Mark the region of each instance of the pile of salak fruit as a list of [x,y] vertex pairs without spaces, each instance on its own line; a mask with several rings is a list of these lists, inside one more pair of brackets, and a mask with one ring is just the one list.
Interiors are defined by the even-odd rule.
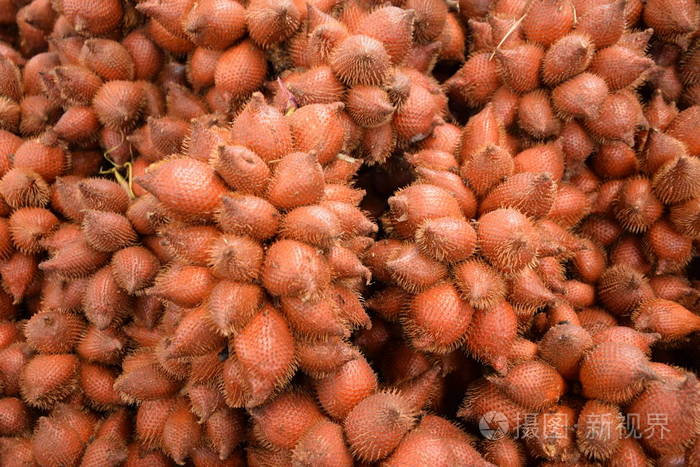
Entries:
[[700,262],[694,256],[700,245],[700,3],[687,0],[0,0],[0,466],[254,466],[339,467],[700,466]]

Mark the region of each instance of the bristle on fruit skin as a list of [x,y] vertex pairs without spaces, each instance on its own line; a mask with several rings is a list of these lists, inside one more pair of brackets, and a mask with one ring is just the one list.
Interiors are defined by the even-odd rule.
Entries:
[[[388,466],[598,465],[694,465],[699,461],[697,379],[691,374],[700,308],[693,271],[700,227],[700,137],[699,8],[693,1],[479,0],[189,0],[124,2],[115,0],[0,0],[0,393],[0,465],[197,465]],[[463,429],[449,422],[455,414],[469,424]],[[609,432],[587,429],[611,421]],[[665,415],[663,428],[650,424]]]

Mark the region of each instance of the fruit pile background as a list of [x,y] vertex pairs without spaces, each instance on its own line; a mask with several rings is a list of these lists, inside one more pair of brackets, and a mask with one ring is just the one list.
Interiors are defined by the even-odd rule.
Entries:
[[663,466],[700,466],[700,212],[700,3],[687,0],[0,0],[0,466],[296,466],[300,467]]

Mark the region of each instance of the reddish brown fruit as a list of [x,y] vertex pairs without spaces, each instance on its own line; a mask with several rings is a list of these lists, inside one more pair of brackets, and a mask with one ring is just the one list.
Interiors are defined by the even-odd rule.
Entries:
[[[519,426],[525,422],[526,409],[518,405],[505,395],[495,384],[483,379],[479,379],[468,387],[464,400],[457,413],[458,417],[477,422],[484,420],[485,424],[496,433],[501,434],[509,433],[517,430]],[[501,423],[502,418],[495,419],[487,415],[492,412],[500,413],[504,415],[507,424]]]
[[641,391],[646,381],[656,377],[644,353],[636,347],[626,344],[609,342],[598,345],[585,355],[582,361],[579,376],[585,397],[613,403],[623,403],[628,401]]
[[77,343],[85,328],[85,322],[77,315],[56,311],[46,311],[33,315],[25,325],[24,332],[27,342],[33,349],[43,353],[64,353],[71,352],[73,348]]
[[113,255],[111,264],[113,274],[118,285],[131,295],[140,290],[150,285],[157,274],[160,264],[156,257],[145,248],[136,246],[122,249]]
[[513,272],[521,269],[531,264],[535,257],[538,247],[535,229],[531,222],[522,214],[518,211],[513,209],[497,209],[481,216],[478,225],[479,244],[481,248],[481,253],[498,269],[505,272]]
[[291,240],[280,240],[271,246],[267,252],[262,272],[263,283],[270,293],[283,296],[310,296],[318,293],[328,284],[330,277],[328,266],[322,256],[313,248],[305,244]]
[[391,59],[392,64],[397,65],[403,61],[409,51],[411,45],[415,13],[407,9],[398,8],[394,6],[387,6],[376,9],[362,19],[355,30],[359,33],[371,37],[381,42],[384,46]]
[[526,457],[523,446],[521,442],[510,437],[503,436],[499,439],[487,440],[483,443],[484,458],[488,461],[496,465],[504,467],[525,467]]
[[185,403],[181,403],[167,416],[163,430],[163,448],[176,463],[182,465],[191,452],[199,443],[201,432],[200,426],[197,422],[195,416],[190,412],[189,408]]
[[321,420],[309,428],[299,440],[293,450],[292,461],[293,466],[309,464],[323,466],[349,467],[354,464],[343,437],[343,431],[341,426],[326,420]]
[[106,408],[111,408],[122,404],[122,402],[118,394],[113,388],[117,375],[116,371],[107,367],[82,362],[80,370],[80,385],[92,406],[99,409]]
[[526,93],[534,90],[539,87],[539,69],[544,56],[544,51],[542,47],[536,44],[525,43],[516,47],[507,49],[497,49],[495,56],[499,63],[501,76],[505,84],[509,86],[515,93]]
[[700,177],[700,161],[695,157],[681,156],[670,162],[664,165],[657,170],[653,179],[654,194],[665,204],[675,204],[689,199],[698,197],[700,194],[700,183],[698,183],[698,177]]
[[226,335],[240,331],[257,312],[262,303],[262,290],[258,285],[240,283],[228,281],[221,281],[211,290],[206,307],[209,313],[209,318],[221,334]]
[[545,84],[552,86],[564,81],[582,72],[587,69],[593,57],[594,47],[590,39],[587,35],[576,33],[572,33],[561,38],[551,45],[544,57],[542,63],[542,79]]
[[499,302],[504,298],[506,287],[502,277],[496,270],[481,260],[471,260],[455,265],[452,273],[457,286],[468,303],[474,307],[481,309],[488,308]]
[[306,4],[297,0],[285,0],[277,2],[272,0],[252,0],[248,5],[245,16],[249,33],[253,41],[262,47],[267,48],[285,40],[292,36],[300,26],[306,15]]
[[[439,353],[447,353],[456,346],[460,344],[469,325],[473,309],[459,297],[459,293],[455,287],[449,284],[439,284],[413,297],[413,301],[403,319],[403,324],[412,343],[416,348]],[[435,306],[440,313],[435,313]]]
[[472,55],[465,63],[450,79],[445,82],[445,89],[448,94],[455,97],[459,101],[471,107],[475,107],[487,104],[494,92],[501,86],[501,80],[497,65],[495,61],[490,59],[491,53],[482,52]]
[[49,210],[42,208],[20,208],[12,213],[7,224],[9,235],[16,249],[28,254],[37,253],[42,250],[41,241],[46,237],[51,234],[58,224],[58,220]]
[[555,0],[541,0],[531,4],[522,24],[523,31],[527,39],[545,45],[550,45],[558,39],[568,33],[574,25],[575,15],[574,9],[572,4],[562,4],[562,2]]
[[176,264],[169,268],[162,270],[155,279],[154,285],[149,291],[149,293],[171,301],[180,306],[187,307],[192,307],[202,303],[211,291],[215,283],[215,279],[208,268],[195,266],[178,265]]
[[398,192],[389,199],[390,212],[392,217],[394,231],[400,236],[406,238],[413,236],[419,227],[425,220],[446,217],[461,218],[461,210],[455,198],[447,191],[436,186],[425,184],[415,184]]
[[313,104],[305,106],[295,111],[289,118],[290,127],[296,150],[314,155],[320,164],[324,165],[332,161],[341,150],[345,141],[345,128],[339,115],[344,105],[338,102],[330,104]]
[[564,322],[551,327],[540,342],[538,352],[541,358],[550,364],[564,377],[570,380],[576,378],[578,374],[579,363],[584,354],[593,346],[594,342],[589,333],[583,328],[577,325]]
[[[558,405],[533,417],[526,421],[522,429],[530,431],[533,435],[528,437],[525,441],[533,454],[540,458],[551,459],[565,459],[570,456],[575,456],[574,439],[576,416],[574,409],[565,405]],[[544,465],[552,465],[548,463]],[[567,465],[571,463],[563,463]]]
[[23,368],[20,378],[20,388],[23,400],[31,406],[42,408],[50,408],[67,397],[75,390],[79,367],[79,360],[73,354],[57,354],[55,355],[38,355],[31,359]]
[[41,464],[50,465],[64,465],[77,464],[84,449],[84,441],[77,432],[68,425],[53,417],[41,417],[38,421],[31,441],[32,445],[33,461]]
[[648,299],[653,298],[653,291],[650,286],[647,279],[640,273],[622,264],[616,266],[612,266],[605,271],[598,282],[597,289],[600,300],[607,310],[612,313],[619,316],[628,314],[638,307],[641,303]]
[[510,347],[517,335],[517,317],[513,309],[507,302],[503,301],[488,308],[476,311],[472,317],[471,323],[466,334],[465,346],[473,357],[490,365],[499,372],[505,372],[510,354]]
[[21,303],[24,297],[31,291],[30,287],[35,279],[38,272],[37,267],[37,260],[35,256],[31,256],[16,252],[11,257],[4,262],[0,264],[0,274],[2,287],[13,299],[13,304],[17,305]]
[[577,443],[580,450],[589,458],[600,460],[608,459],[614,453],[625,434],[624,417],[617,406],[593,400],[589,400],[582,408],[577,421]]
[[563,118],[571,118],[594,119],[598,117],[600,109],[604,101],[608,94],[608,87],[602,78],[592,73],[582,73],[559,85],[553,90],[551,95],[553,104],[556,109]]
[[244,34],[246,25],[246,10],[240,3],[230,0],[206,0],[194,3],[192,7],[182,21],[182,28],[192,42],[201,47],[220,50],[226,49]]
[[530,360],[522,363],[509,370],[505,377],[495,377],[491,380],[507,395],[516,403],[528,409],[542,409],[555,404],[565,391],[565,385],[564,381],[555,369],[546,363],[536,360]]
[[218,60],[215,73],[215,80],[216,86],[229,93],[232,99],[239,101],[246,99],[263,84],[263,80],[267,72],[267,64],[263,53],[253,42],[245,40],[227,50]]
[[663,206],[653,193],[651,184],[648,179],[640,177],[628,178],[618,193],[617,199],[613,206],[615,216],[626,230],[635,233],[643,232],[659,218],[663,211]]
[[263,96],[259,93],[254,93],[251,99],[243,110],[236,118],[231,128],[232,143],[247,147],[267,162],[280,159],[293,151],[293,145],[291,131],[287,119],[275,108],[266,104]]
[[269,444],[277,448],[292,449],[308,429],[324,418],[314,401],[309,395],[299,391],[286,391],[264,405],[251,410],[253,425],[252,430],[256,439],[262,443]]
[[684,0],[676,0],[669,3],[664,3],[657,0],[653,0],[643,9],[643,20],[650,26],[654,28],[655,32],[664,35],[674,35],[687,33],[697,29],[697,23],[698,9],[697,5],[692,2]]
[[393,257],[386,263],[386,267],[391,275],[393,281],[407,291],[415,293],[428,287],[434,284],[446,276],[448,272],[446,266],[422,254],[419,249],[415,244],[407,244]]
[[330,64],[335,74],[340,80],[349,85],[363,84],[368,85],[381,85],[387,80],[391,62],[391,58],[381,42],[371,37],[363,35],[353,35],[342,41],[333,52],[330,60]]
[[353,357],[333,372],[316,381],[315,386],[317,397],[323,408],[330,416],[338,420],[343,420],[358,403],[375,392],[377,388],[377,376],[364,358],[354,353]]
[[524,131],[534,138],[541,139],[557,135],[561,127],[561,122],[557,118],[550,102],[550,96],[548,92],[542,89],[539,89],[526,94],[521,97],[518,106],[518,124]]
[[639,103],[636,96],[628,92],[622,91],[608,95],[605,99],[600,107],[599,118],[585,121],[586,126],[593,135],[599,139],[604,140],[620,140],[630,145],[634,145],[634,135],[642,117]]
[[143,177],[137,177],[136,181],[155,195],[166,206],[187,215],[207,214],[212,212],[219,202],[219,198],[226,190],[224,183],[218,177],[212,168],[205,164],[189,158],[177,158],[162,163],[152,168]]
[[250,236],[262,240],[270,238],[278,231],[280,214],[270,203],[263,199],[254,196],[230,194],[222,197],[219,210],[216,214],[217,223],[223,231],[234,234]]
[[29,422],[29,415],[26,407],[20,399],[12,397],[6,397],[1,399],[0,400],[0,410],[2,410],[3,416],[2,420],[0,420],[0,433],[4,436],[16,436],[21,434],[30,427]]
[[700,329],[700,317],[676,302],[659,298],[652,298],[643,302],[633,315],[633,320],[635,328],[641,331],[654,332],[661,335],[662,340],[667,341],[672,341],[680,339]]
[[400,395],[388,392],[380,392],[363,400],[350,412],[344,421],[344,430],[349,446],[355,457],[367,461],[376,461],[389,455],[399,444],[403,437],[415,423],[412,409]]
[[580,14],[576,27],[576,31],[588,35],[595,46],[599,49],[609,46],[617,42],[622,35],[625,28],[624,10],[626,2],[622,1],[611,1],[613,2],[602,4],[592,4],[591,7]]
[[60,4],[60,11],[77,32],[87,35],[101,35],[113,31],[121,21],[123,13],[122,5],[119,1],[113,0],[97,3],[89,3],[79,0],[63,0]]
[[479,209],[482,214],[501,208],[515,208],[527,216],[538,217],[546,216],[552,207],[556,196],[556,188],[555,183],[551,175],[547,173],[524,172],[509,177],[490,191],[480,204]]
[[[293,374],[295,367],[295,355],[294,340],[286,322],[281,314],[268,305],[256,315],[237,337],[234,343],[235,353],[246,385],[249,389],[248,407],[258,405],[266,400],[276,388],[287,382]],[[276,335],[275,341],[270,341],[269,335]]]

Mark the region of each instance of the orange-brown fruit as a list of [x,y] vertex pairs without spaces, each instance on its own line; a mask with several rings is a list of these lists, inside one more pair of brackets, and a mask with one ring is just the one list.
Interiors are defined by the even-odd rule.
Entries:
[[262,289],[257,285],[226,281],[219,281],[211,291],[207,301],[206,307],[209,313],[209,318],[220,334],[227,335],[240,331],[254,315],[262,304]]
[[598,297],[606,310],[616,315],[620,316],[628,314],[633,311],[644,301],[654,297],[654,292],[645,276],[637,271],[623,264],[608,267],[601,276],[597,286]]
[[50,408],[67,397],[75,390],[79,367],[79,362],[76,356],[71,354],[56,354],[54,355],[38,355],[33,358],[23,367],[20,378],[20,390],[24,401],[33,407]]
[[447,5],[443,1],[437,0],[408,0],[402,5],[406,9],[412,9],[415,11],[414,32],[415,39],[419,42],[429,42],[438,38],[444,27],[448,11]]
[[26,407],[20,399],[12,397],[5,397],[0,400],[0,409],[3,413],[3,417],[0,421],[0,433],[4,436],[17,436],[29,429],[30,425],[29,415]]
[[233,101],[241,101],[246,99],[262,85],[267,71],[267,63],[263,52],[251,40],[244,40],[226,51],[220,57],[217,63],[215,73],[215,83],[218,88],[229,93]]
[[119,213],[124,213],[128,209],[130,202],[129,196],[124,188],[116,182],[108,179],[95,177],[91,178],[82,179],[77,182],[77,187],[80,194],[79,202],[83,204],[83,209],[92,209],[100,211],[111,211]]
[[346,99],[347,110],[356,123],[364,128],[372,128],[383,125],[389,121],[394,112],[394,108],[386,91],[376,86],[367,86],[359,85],[351,88],[348,93]]
[[[499,387],[485,379],[481,378],[473,383],[468,387],[462,404],[458,411],[457,416],[466,420],[480,423],[482,419],[488,429],[492,430],[496,437],[507,433],[514,432],[525,420],[526,409],[518,405],[503,393]],[[493,412],[503,414],[504,418],[489,416]]]
[[263,258],[263,252],[262,248],[258,242],[250,238],[224,234],[211,244],[209,255],[209,265],[212,273],[219,278],[245,282],[258,279]]
[[[635,417],[630,417],[632,428],[642,435],[642,442],[652,453],[661,454],[677,452],[679,447],[688,445],[697,432],[697,426],[699,414],[698,409],[698,392],[699,384],[697,378],[689,372],[681,382],[672,382],[654,381],[636,398],[628,408],[628,414],[639,414]],[[659,417],[665,429],[653,429],[654,426],[659,427]]]
[[31,292],[31,287],[36,278],[37,272],[37,260],[35,256],[26,255],[16,251],[11,257],[4,262],[0,264],[0,276],[2,279],[1,283],[3,288],[13,299],[13,304],[17,305],[21,303],[24,297]]
[[370,462],[382,459],[390,454],[399,444],[404,435],[411,429],[415,422],[412,408],[401,395],[389,392],[379,392],[361,401],[348,415],[343,423],[345,435],[351,451],[355,457],[361,460]]
[[424,289],[434,284],[445,277],[448,272],[446,266],[421,253],[419,248],[414,244],[405,244],[399,252],[386,263],[386,267],[391,275],[393,281],[398,285],[407,291],[414,293]]
[[81,227],[85,238],[88,244],[97,251],[110,252],[116,251],[128,246],[136,241],[137,235],[128,219],[123,215],[111,212],[92,210],[85,210]]
[[624,343],[638,347],[642,351],[648,356],[651,351],[650,347],[661,337],[658,333],[644,333],[636,331],[633,328],[625,326],[612,326],[601,330],[596,333],[593,340],[597,344],[604,342],[611,342]]
[[120,465],[127,459],[128,453],[126,445],[126,439],[120,437],[116,435],[107,435],[98,437],[87,446],[81,462],[81,466],[89,467],[96,466],[116,466]]
[[671,223],[665,220],[659,220],[650,227],[646,235],[646,240],[651,251],[656,257],[656,272],[659,273],[679,271],[691,260],[693,248],[691,239],[684,235],[676,231]]
[[650,175],[654,174],[663,166],[667,163],[673,161],[677,156],[687,155],[687,150],[684,144],[675,138],[652,127],[649,132],[647,139],[645,151],[643,153],[643,165],[644,171]]
[[280,159],[293,151],[293,141],[289,122],[279,110],[265,103],[265,99],[261,93],[254,93],[248,103],[234,121],[231,127],[231,142],[248,148],[267,162]]
[[691,333],[700,329],[700,316],[693,313],[678,303],[673,301],[660,298],[652,298],[642,302],[638,309],[634,312],[632,318],[635,328],[640,331],[653,332],[660,334],[663,341],[670,342],[681,339]]
[[462,131],[460,146],[460,158],[462,162],[480,152],[485,146],[492,145],[498,145],[502,138],[502,123],[497,119],[495,105],[489,103],[478,113],[472,116],[467,122]]
[[593,156],[593,167],[597,174],[602,177],[615,178],[627,177],[636,173],[639,165],[635,151],[626,144],[620,141],[613,141],[601,145],[599,151]]
[[[535,456],[547,459],[566,459],[570,456],[575,459],[575,442],[574,438],[576,417],[574,409],[566,405],[558,405],[540,413],[526,419],[522,430],[533,434],[525,439],[526,444]],[[566,465],[589,465],[583,464],[562,463]],[[561,465],[545,463],[542,465]]]
[[121,42],[122,46],[128,51],[132,59],[134,66],[134,78],[140,80],[151,80],[161,70],[163,63],[163,53],[148,36],[143,29],[138,29],[131,32],[124,37]]
[[647,178],[639,177],[633,177],[627,179],[621,188],[615,201],[613,206],[615,217],[622,225],[627,230],[634,233],[643,232],[657,220],[663,212],[663,206],[652,190],[652,184]]
[[[260,311],[238,335],[234,343],[235,354],[239,362],[240,370],[249,389],[247,406],[253,406],[258,405],[266,400],[272,394],[275,389],[289,380],[293,374],[295,367],[295,350],[293,337],[283,316],[270,306],[264,306]],[[272,335],[276,336],[274,340],[269,339]]]
[[109,81],[102,85],[96,93],[92,103],[95,112],[100,122],[107,127],[116,130],[127,130],[133,127],[142,113],[145,102],[143,89],[140,83],[137,82],[118,80]]
[[470,305],[461,299],[457,289],[452,284],[444,283],[432,287],[414,296],[409,308],[403,317],[402,323],[413,346],[419,349],[431,352],[447,353],[460,344],[469,326],[473,310]]
[[677,231],[691,237],[697,237],[700,233],[700,198],[694,198],[685,202],[674,205],[670,208],[669,219]]
[[194,3],[188,13],[182,20],[182,29],[190,40],[198,46],[210,49],[224,50],[245,34],[246,22],[246,10],[239,2],[231,0],[204,0]]
[[538,352],[540,357],[551,365],[565,378],[570,380],[577,378],[580,361],[584,354],[592,347],[594,342],[589,333],[583,328],[575,324],[564,322],[552,326],[543,337],[538,346]]
[[13,168],[33,171],[39,175],[50,184],[59,176],[63,174],[68,163],[68,157],[64,150],[58,145],[57,136],[54,132],[49,131],[44,133],[35,139],[27,140],[16,149],[12,159],[13,163]]
[[37,173],[32,170],[26,169],[10,169],[0,180],[0,193],[9,207],[16,209],[24,207],[38,207],[45,206],[49,200],[50,188],[44,179]]
[[112,271],[117,284],[129,294],[132,295],[138,291],[150,285],[158,272],[160,265],[158,260],[148,249],[138,246],[124,248],[118,251],[114,254],[111,261]]
[[407,238],[413,236],[423,222],[428,219],[447,217],[461,218],[461,209],[455,198],[448,191],[433,185],[418,183],[399,191],[389,199],[390,212],[392,219],[392,226],[395,233],[402,237]]
[[292,449],[308,429],[324,418],[312,397],[302,391],[288,390],[273,399],[264,405],[251,410],[253,425],[252,429],[253,435],[259,442],[270,445],[276,448]]
[[343,431],[341,426],[326,420],[320,420],[309,428],[303,435],[293,449],[292,460],[292,466],[312,465],[316,465],[320,467],[331,466],[344,467],[349,467],[353,465],[353,461],[343,437]]
[[576,31],[588,35],[597,49],[601,49],[617,42],[623,34],[625,27],[624,9],[626,2],[618,0],[607,3],[597,3],[591,2],[591,6],[578,16]]
[[525,17],[522,23],[523,32],[528,40],[536,42],[546,46],[551,44],[571,30],[574,24],[575,16],[573,5],[559,0],[539,0],[531,4]]
[[93,139],[99,128],[99,122],[95,113],[92,107],[84,106],[75,106],[66,110],[53,127],[53,129],[59,137],[73,143],[84,142]]
[[565,385],[564,381],[557,371],[551,366],[538,360],[530,360],[519,364],[508,371],[505,377],[492,377],[491,381],[497,385],[505,394],[518,404],[528,409],[535,409],[539,410],[555,404],[565,391]]
[[289,91],[298,105],[303,106],[315,103],[322,104],[327,104],[342,101],[345,88],[335,76],[329,66],[325,65],[316,66],[304,71],[295,71],[290,73],[283,77],[283,83],[278,91],[279,99],[284,95],[284,106],[286,107],[288,103],[289,97],[283,90],[284,86]]
[[314,154],[320,164],[324,165],[333,160],[342,149],[345,141],[345,128],[339,115],[343,107],[343,103],[334,103],[330,104],[312,104],[299,108],[288,118],[296,150],[300,152],[306,152],[310,154]]
[[106,266],[97,272],[89,279],[83,300],[83,310],[88,320],[100,329],[105,329],[111,325],[119,323],[129,311],[130,307],[130,302],[126,293],[120,289],[114,278],[111,266]]
[[86,361],[107,364],[114,364],[120,361],[126,345],[126,336],[120,331],[114,327],[101,330],[94,325],[90,325],[81,338],[76,349],[77,354]]
[[340,420],[344,419],[357,403],[377,391],[377,376],[364,358],[352,351],[353,356],[349,360],[330,373],[315,381],[315,388],[319,402],[326,412],[334,418]]
[[132,80],[134,77],[134,63],[128,50],[121,44],[115,41],[107,39],[102,39],[92,38],[85,41],[81,50],[79,59],[81,64],[92,71],[105,80]]
[[538,89],[521,96],[518,106],[518,124],[520,128],[534,138],[541,139],[557,135],[561,127],[561,123],[556,116],[553,108],[550,102],[550,96],[548,92],[543,89]]
[[497,439],[485,440],[483,445],[484,458],[488,461],[496,465],[504,467],[524,467],[526,460],[525,450],[521,442],[508,436],[504,436]]
[[183,402],[177,404],[175,409],[170,413],[165,421],[162,437],[163,441],[163,449],[176,463],[182,465],[195,447],[199,444],[201,433],[201,429],[194,416],[189,409],[188,405]]
[[553,86],[570,78],[584,71],[589,65],[593,57],[594,48],[589,37],[585,35],[577,33],[573,33],[562,37],[552,44],[545,55],[542,61],[542,79],[545,84]]
[[692,2],[685,0],[676,0],[669,2],[661,2],[657,0],[653,0],[644,6],[643,15],[643,19],[649,26],[653,27],[656,33],[663,35],[675,35],[684,34],[696,30],[698,26],[698,6]]
[[268,48],[291,37],[297,30],[306,16],[306,3],[299,0],[250,0],[245,15],[248,31],[253,41],[263,48]]
[[55,417],[40,417],[31,440],[32,445],[33,461],[45,465],[70,465],[77,464],[83,452],[85,440],[81,439],[79,433],[70,426]]
[[89,400],[89,403],[96,408],[110,408],[116,406],[121,405],[122,401],[118,394],[113,387],[115,381],[117,377],[117,372],[110,368],[104,366],[87,363],[82,363],[80,370],[80,385],[83,391]]
[[501,208],[515,208],[527,216],[542,217],[548,214],[554,203],[556,195],[556,184],[551,175],[547,173],[524,172],[513,175],[509,177],[489,191],[480,204],[479,209],[481,214]]
[[232,193],[222,196],[216,217],[217,223],[224,232],[240,235],[247,235],[260,240],[268,239],[275,235],[279,226],[280,213],[267,200],[249,195],[237,195]]
[[145,175],[136,178],[136,182],[155,195],[166,206],[186,215],[205,215],[212,212],[219,203],[219,198],[226,190],[225,184],[207,164],[188,158],[181,157],[162,162],[150,168]]
[[267,252],[262,272],[262,281],[271,294],[283,296],[304,296],[308,297],[319,293],[330,282],[330,273],[328,265],[322,256],[313,248],[308,245],[292,240],[280,240],[272,245]]
[[170,301],[180,306],[187,307],[193,307],[203,302],[211,291],[214,285],[216,280],[208,268],[204,267],[174,264],[170,267],[162,270],[155,279],[153,288],[148,289],[149,293]]
[[466,259],[474,252],[476,245],[476,233],[473,228],[466,220],[452,217],[427,219],[420,225],[415,234],[416,243],[422,252],[436,260],[451,263],[458,262]]
[[56,311],[43,311],[32,316],[27,322],[24,327],[24,334],[29,345],[35,350],[44,353],[67,353],[72,351],[85,329],[85,324],[81,317],[75,314]]
[[9,235],[15,248],[22,252],[29,254],[36,253],[42,250],[41,241],[53,232],[58,225],[58,220],[49,210],[42,208],[32,208],[28,207],[18,209],[12,213],[7,224]]
[[59,10],[78,33],[88,36],[97,35],[102,35],[112,31],[120,24],[124,12],[121,2],[114,0],[110,0],[103,2],[95,3],[78,0],[63,0],[57,5]]
[[207,309],[204,307],[199,307],[185,313],[180,320],[173,332],[164,343],[164,350],[168,358],[180,358],[201,355],[220,348],[223,346],[224,340],[217,334],[212,333]]
[[608,459],[615,451],[620,441],[625,435],[624,418],[618,406],[594,400],[588,400],[580,411],[577,421],[577,443],[580,450],[589,458],[599,460]]
[[507,367],[511,346],[517,335],[518,329],[517,317],[509,302],[502,301],[487,308],[475,311],[466,334],[465,347],[473,357],[491,366],[500,373],[504,373]]
[[629,48],[617,45],[600,50],[596,53],[591,63],[590,71],[603,78],[612,92],[629,86],[633,86],[640,81],[642,74],[654,64],[651,59],[639,55]]
[[218,147],[210,162],[224,181],[238,192],[247,194],[260,195],[264,193],[270,178],[270,170],[266,163],[258,156],[253,152],[242,146],[232,145],[227,145]]
[[489,58],[492,53],[483,52],[472,55],[458,71],[449,79],[443,84],[447,93],[468,106],[473,107],[484,105],[489,101],[491,97],[501,84],[501,80],[497,63]]
[[624,343],[606,342],[597,345],[585,355],[581,363],[579,377],[582,387],[582,393],[585,397],[613,403],[624,403],[630,400],[641,391],[647,381],[656,377],[644,353],[636,347]]
[[366,16],[362,18],[357,27],[356,32],[373,38],[381,42],[384,46],[391,59],[392,64],[397,65],[402,62],[408,53],[411,45],[415,15],[415,12],[408,9],[404,9],[393,6],[385,6],[376,9]]
[[503,82],[511,88],[515,93],[526,93],[534,90],[539,87],[539,74],[540,66],[544,56],[544,49],[539,45],[532,43],[524,43],[515,47],[506,49],[496,49],[495,56],[500,66],[500,71]]
[[506,288],[505,283],[500,273],[484,262],[480,260],[468,260],[454,266],[452,272],[455,282],[465,300],[471,305],[476,308],[482,309],[491,307],[502,300],[505,296]]
[[502,208],[484,214],[479,218],[478,229],[480,252],[492,265],[501,271],[508,272],[517,271],[529,265],[534,261],[538,247],[538,237],[534,226],[530,220],[517,210],[509,208]]
[[591,73],[582,73],[560,84],[553,90],[551,95],[553,104],[558,113],[564,118],[571,118],[594,119],[598,117],[600,109],[604,101],[608,94],[608,87],[605,81],[600,77]]
[[330,58],[330,64],[334,72],[339,79],[348,85],[383,85],[388,78],[391,64],[391,58],[381,41],[365,35],[352,35],[343,40],[335,49]]
[[513,157],[503,148],[499,146],[489,144],[477,152],[465,156],[463,151],[463,158],[460,173],[477,195],[484,196],[492,187],[500,182],[504,178],[512,174],[514,169]]
[[692,157],[681,155],[681,156],[659,168],[654,175],[653,180],[653,190],[658,199],[665,204],[675,204],[693,198],[700,196],[700,184],[698,180],[700,176],[700,162],[696,157]]

